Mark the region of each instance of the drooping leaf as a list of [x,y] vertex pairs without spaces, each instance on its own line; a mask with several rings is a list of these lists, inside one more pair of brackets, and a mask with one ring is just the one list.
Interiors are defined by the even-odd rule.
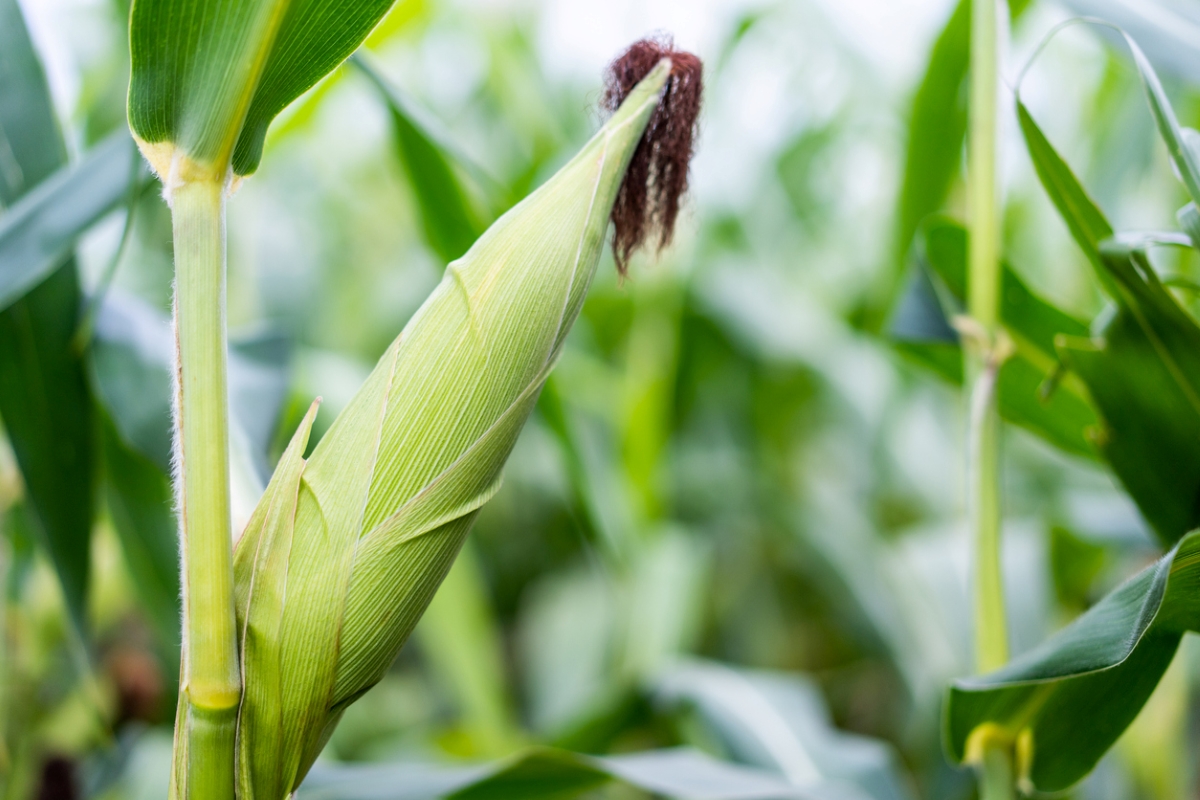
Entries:
[[[82,632],[85,626],[95,475],[92,409],[81,357],[71,346],[80,308],[79,277],[68,247],[57,252],[56,259],[40,272],[45,279],[18,301],[0,305],[0,415],[22,474],[32,525],[57,570],[72,623]],[[0,164],[0,205],[11,207],[66,161],[66,157],[45,78],[15,0],[0,0],[0,147],[5,159]],[[0,262],[0,286],[10,269],[8,260]],[[0,227],[11,219],[12,210],[0,215]],[[21,269],[21,261],[14,261],[13,271]]]
[[1197,140],[1200,136],[1195,130],[1181,128],[1165,91],[1151,63],[1132,36],[1122,31],[1123,37],[1130,50],[1147,94],[1147,98],[1161,138],[1166,146],[1177,174],[1194,202],[1200,202],[1200,150],[1197,146]]
[[154,167],[164,177],[170,173],[176,151],[220,181],[231,164],[235,175],[251,174],[258,166],[268,125],[281,110],[335,68],[356,49],[392,5],[392,0],[254,0],[219,5],[203,0],[135,0],[131,11],[130,42],[132,65],[129,104],[130,125]]
[[[1002,366],[999,382],[999,404],[1002,417],[1033,432],[1069,453],[1091,458],[1098,454],[1087,433],[1098,421],[1085,389],[1073,377],[1062,380],[1047,397],[1042,387],[1060,366],[1054,343],[1058,335],[1087,336],[1087,326],[1034,294],[1007,263],[1002,269],[1001,321],[1016,346],[1015,354]],[[913,277],[892,321],[890,333],[900,350],[954,383],[962,383],[962,355],[947,317],[962,312],[967,288],[967,232],[958,223],[936,216],[921,226],[916,251],[918,258]],[[929,278],[935,276],[937,287]]]
[[63,166],[14,203],[0,219],[0,309],[5,308],[46,277],[70,255],[82,234],[129,195],[131,183],[141,180],[142,168],[134,146],[124,130],[111,135],[93,149],[77,164]]
[[1012,742],[1025,741],[1017,752],[1027,752],[1018,765],[1021,778],[1038,791],[1063,791],[1084,777],[1136,717],[1169,665],[1184,632],[1200,629],[1200,593],[1200,532],[1185,536],[1168,554],[1113,591],[1059,633],[994,673],[957,681],[950,691],[946,716],[946,738],[951,756],[959,763],[977,756],[971,736],[999,736]]
[[798,674],[746,670],[715,663],[685,662],[665,671],[656,682],[655,695],[659,703],[694,708],[734,761],[782,774],[791,785],[803,790],[832,791],[839,783],[875,800],[905,800],[912,795],[899,775],[895,753],[882,741],[837,731],[819,692],[811,682]]
[[[1180,77],[1195,83],[1200,82],[1200,67],[1195,60],[1195,53],[1200,44],[1200,16],[1191,3],[1157,0],[1064,0],[1064,5],[1076,13],[1105,20],[1119,26],[1145,45],[1152,62]],[[1112,37],[1119,44],[1119,34]]]
[[1191,442],[1200,441],[1200,350],[1200,326],[1166,289],[1151,266],[1142,241],[1112,240],[1112,227],[1022,105],[1017,108],[1027,145],[1043,184],[1081,248],[1093,263],[1104,287],[1117,304],[1117,313],[1108,319],[1098,341],[1086,341],[1087,335],[1067,333],[1055,343],[1060,356],[1085,383],[1103,421],[1096,443],[1163,543],[1170,545],[1200,522],[1200,461]]
[[1163,286],[1143,250],[1109,240],[1101,249],[1102,259],[1121,295],[1118,310],[1094,339],[1060,338],[1059,351],[1067,365],[1084,381],[1104,421],[1097,438],[1100,449],[1161,540],[1169,546],[1200,523],[1200,389],[1200,327]]
[[594,757],[548,748],[533,748],[509,759],[489,765],[453,767],[418,763],[411,764],[338,766],[327,764],[316,766],[297,794],[298,800],[434,800],[439,797],[466,800],[568,800],[617,782],[663,797],[696,800],[784,800],[788,798],[847,798],[846,794],[838,795],[803,791],[787,784],[772,773],[718,761],[692,750],[662,750],[623,756]]

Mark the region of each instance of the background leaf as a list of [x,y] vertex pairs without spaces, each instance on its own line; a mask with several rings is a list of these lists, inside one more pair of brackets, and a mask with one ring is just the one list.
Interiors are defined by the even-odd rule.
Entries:
[[119,131],[94,148],[77,164],[61,167],[29,193],[17,200],[0,219],[0,309],[6,307],[46,277],[71,254],[80,235],[130,195],[130,190],[143,180],[145,169],[127,132]]
[[[84,631],[95,493],[94,429],[91,404],[81,356],[71,347],[80,309],[79,279],[75,262],[60,250],[52,273],[26,295],[0,312],[0,413],[21,470],[34,527],[55,566],[74,626]],[[9,158],[6,181],[0,182],[0,204],[9,207],[67,160],[45,80],[15,0],[1,0],[0,5],[0,125],[0,140]],[[8,262],[0,262],[0,276],[9,273]]]
[[438,767],[425,764],[315,767],[296,795],[302,800],[431,800],[445,796],[457,800],[506,800],[510,798],[568,800],[616,781],[662,796],[695,800],[781,800],[785,798],[828,798],[848,796],[795,789],[768,772],[719,762],[700,753],[687,750],[654,751],[624,756],[591,757],[549,748],[533,748],[503,762],[480,767]]
[[655,698],[661,704],[694,708],[730,756],[741,763],[779,772],[793,785],[802,789],[840,783],[855,787],[865,796],[879,800],[904,800],[912,795],[896,771],[895,753],[883,742],[838,731],[832,724],[825,703],[816,687],[804,677],[794,674],[739,669],[715,663],[683,663],[665,671],[656,682]]

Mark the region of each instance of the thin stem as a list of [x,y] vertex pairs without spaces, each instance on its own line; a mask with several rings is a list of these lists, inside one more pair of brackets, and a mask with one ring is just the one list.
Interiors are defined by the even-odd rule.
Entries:
[[1000,558],[999,424],[995,391],[999,362],[994,349],[1000,329],[999,207],[996,177],[998,68],[997,0],[972,0],[971,72],[968,155],[968,191],[970,224],[968,309],[980,334],[979,348],[967,348],[967,372],[972,386],[968,460],[969,513],[975,534],[975,617],[977,669],[988,672],[1007,661],[1007,640]]
[[225,300],[225,193],[222,184],[204,180],[184,183],[173,189],[172,208],[176,271],[175,325],[178,366],[176,396],[176,480],[183,546],[183,658],[180,694],[182,712],[177,720],[174,796],[191,800],[231,800],[234,795],[234,732],[241,687],[236,645],[229,488]]
[[989,748],[984,751],[984,759],[981,767],[980,782],[980,800],[1011,800],[1015,798],[1012,760],[1007,748]]
[[[1006,340],[1000,327],[1000,207],[997,180],[998,11],[999,0],[972,0],[969,129],[967,186],[970,220],[968,309],[971,316],[975,347],[965,347],[970,392],[968,446],[968,506],[975,540],[973,581],[975,614],[976,667],[986,673],[1001,666],[1009,659],[1001,561],[1000,424],[997,402],[997,386]],[[1011,748],[998,745],[985,747],[979,776],[981,800],[1010,800],[1015,796]]]

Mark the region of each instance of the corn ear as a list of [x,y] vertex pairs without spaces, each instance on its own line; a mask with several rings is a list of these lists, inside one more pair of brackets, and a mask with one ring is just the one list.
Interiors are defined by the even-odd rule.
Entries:
[[245,690],[237,730],[239,799],[279,800],[298,786],[346,707],[382,678],[446,574],[480,508],[497,490],[504,464],[580,310],[603,247],[611,209],[629,163],[671,73],[671,62],[664,59],[645,77],[595,137],[547,183],[499,219],[462,258],[448,265],[447,275],[380,360],[370,377],[306,462],[301,459],[312,420],[312,411],[294,438],[235,552],[235,581]]

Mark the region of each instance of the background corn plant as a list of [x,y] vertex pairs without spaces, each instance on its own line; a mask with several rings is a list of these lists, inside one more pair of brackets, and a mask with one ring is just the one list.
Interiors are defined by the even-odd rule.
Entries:
[[[363,797],[526,792],[539,780],[561,792],[699,793],[672,778],[701,768],[644,752],[689,743],[720,759],[706,785],[771,796],[970,797],[974,782],[951,765],[979,721],[1008,722],[987,699],[999,683],[956,683],[948,760],[938,738],[945,686],[971,671],[957,392],[929,374],[962,379],[950,317],[962,301],[965,5],[719,4],[687,18],[650,4],[618,32],[617,10],[589,15],[554,4],[502,8],[404,1],[368,40],[366,53],[291,106],[273,127],[257,177],[242,189],[230,225],[231,381],[235,512],[243,520],[314,394],[326,397],[312,431],[317,441],[454,256],[575,151],[594,127],[583,109],[605,60],[649,27],[671,28],[709,63],[706,121],[688,226],[662,263],[637,262],[626,283],[604,268],[500,489],[408,647],[368,697],[349,709],[301,795]],[[28,400],[28,337],[2,336],[3,384],[6,608],[0,767],[10,796],[23,797],[71,773],[77,793],[160,797],[168,768],[179,590],[169,500],[169,351],[162,350],[171,272],[169,218],[123,133],[126,7],[24,4],[37,47],[2,46],[5,207],[0,223],[0,280],[8,320],[38,301],[47,306],[15,330],[46,344],[34,361],[63,407]],[[1075,780],[1103,755],[1077,796],[1182,797],[1192,789],[1189,638],[1170,658],[1187,616],[1172,587],[1187,578],[1188,539],[1158,568],[1155,561],[1190,528],[1186,432],[1191,423],[1167,389],[1147,390],[1157,413],[1115,411],[1140,400],[1097,389],[1086,364],[1138,348],[1137,299],[1112,284],[1149,276],[1135,251],[1102,244],[1112,230],[1187,232],[1174,213],[1191,198],[1173,173],[1127,47],[1081,27],[1059,34],[1022,83],[1028,118],[1003,101],[1008,130],[1004,255],[1011,267],[1004,320],[1020,345],[1002,374],[1006,502],[1005,561],[1013,655],[1019,658],[1146,565],[1151,570],[1117,598],[1147,613],[1088,638],[1143,636],[1122,671],[1145,675],[1146,706],[1119,685],[1133,729],[1110,750],[1071,734],[1060,744],[1035,725],[1030,780],[1044,789]],[[1158,71],[1181,124],[1195,124],[1193,23],[1184,5],[1162,4],[1157,18],[1131,3],[1013,4],[1009,81],[1053,24],[1077,12],[1107,16],[1131,32]],[[1197,263],[1190,249],[1151,250],[1186,321]],[[1061,677],[1053,697],[1070,697],[1070,671],[1044,649],[1015,665],[1011,677]],[[29,436],[60,438],[81,474],[29,465]],[[1158,385],[1152,359],[1139,357],[1116,389]],[[49,295],[74,250],[82,288]],[[1046,723],[1086,725],[1066,700]],[[1067,164],[1094,203],[1070,201]],[[540,742],[609,760],[522,748]],[[0,36],[21,36],[9,1]],[[37,62],[48,65],[56,103],[49,103]],[[373,774],[337,762],[389,761]],[[57,426],[21,415],[20,407],[55,416]],[[87,348],[69,348],[85,319]]]

